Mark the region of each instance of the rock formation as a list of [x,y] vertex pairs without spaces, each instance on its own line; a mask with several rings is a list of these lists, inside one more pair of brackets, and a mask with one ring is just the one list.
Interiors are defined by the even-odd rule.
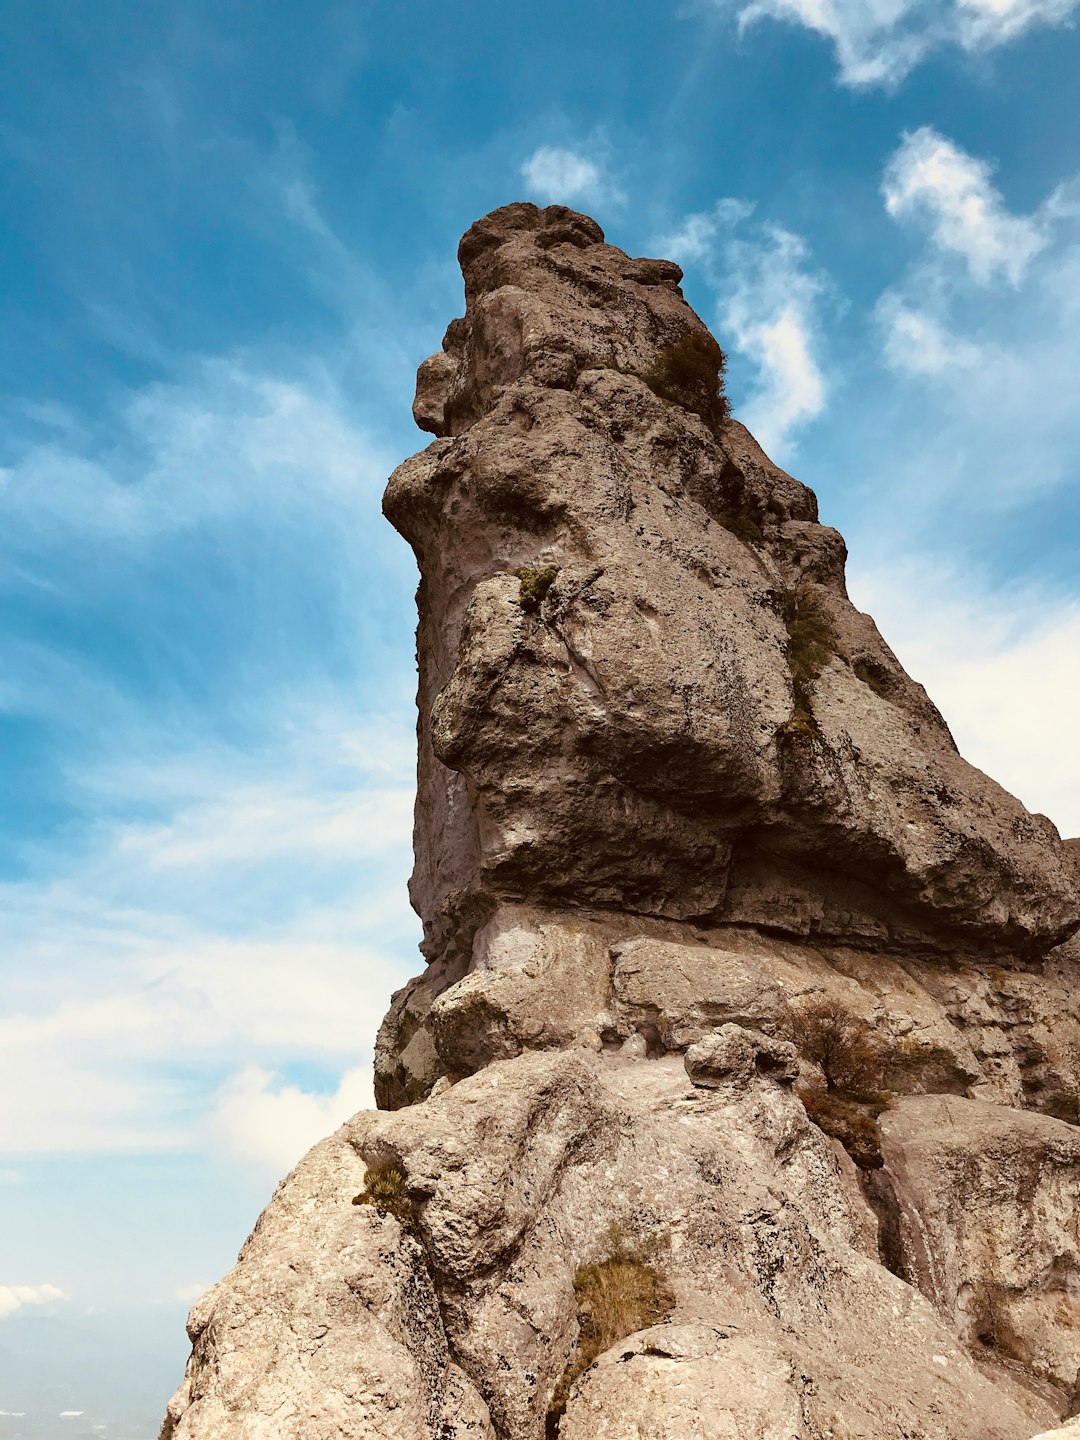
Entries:
[[720,349],[682,297],[674,263],[627,258],[587,216],[519,203],[485,216],[461,241],[467,312],[420,370],[414,416],[436,439],[391,476],[384,507],[419,559],[419,772],[412,899],[424,922],[427,970],[394,998],[376,1049],[378,1103],[314,1149],[280,1186],[231,1272],[191,1312],[192,1361],[163,1426],[163,1440],[384,1436],[399,1440],[685,1440],[1027,1440],[1080,1410],[1080,948],[1080,885],[1074,847],[959,755],[941,715],[845,593],[843,539],[819,522],[813,493],[772,464],[719,397]]

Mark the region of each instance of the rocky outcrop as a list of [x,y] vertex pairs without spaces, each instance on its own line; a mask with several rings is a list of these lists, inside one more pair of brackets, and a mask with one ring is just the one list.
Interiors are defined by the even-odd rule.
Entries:
[[1055,829],[961,759],[937,710],[845,594],[843,538],[819,522],[814,494],[771,463],[742,426],[707,424],[695,386],[669,374],[686,347],[710,339],[678,288],[681,272],[669,262],[628,259],[586,217],[519,204],[478,221],[461,242],[467,313],[448,328],[443,352],[420,368],[416,416],[439,440],[397,469],[386,491],[385,512],[414,548],[420,568],[420,775],[414,892],[433,958],[460,944],[498,899],[609,909],[684,920],[757,923],[785,933],[950,949],[967,938],[1008,951],[1042,954],[1077,927],[1076,880]]
[[[165,1432],[176,1439],[328,1435],[413,1437],[475,1435],[530,1440],[543,1435],[551,1395],[572,1353],[578,1327],[574,1283],[579,1267],[604,1255],[613,1222],[662,1268],[677,1300],[671,1321],[628,1337],[587,1372],[569,1401],[560,1435],[683,1439],[693,1433],[739,1437],[920,1435],[927,1440],[1020,1440],[1054,1419],[1053,1405],[1003,1372],[989,1379],[929,1301],[878,1263],[876,1229],[847,1158],[811,1125],[783,1067],[732,1066],[725,1086],[695,1084],[678,1059],[642,1063],[571,1050],[498,1062],[423,1104],[388,1115],[361,1115],[313,1151],[283,1184],[231,1275],[203,1299],[191,1316],[196,1360]],[[368,1163],[390,1156],[406,1176],[415,1219],[408,1222],[350,1203]],[[728,1025],[729,1047],[753,1055],[761,1041]]]
[[737,1440],[1028,1440],[1080,1406],[1080,940],[1080,877],[1072,843],[961,758],[939,713],[845,593],[843,539],[819,522],[813,494],[775,466],[727,411],[717,386],[723,355],[681,296],[678,266],[625,256],[584,215],[514,204],[476,223],[461,242],[467,313],[419,372],[415,418],[436,440],[394,472],[384,503],[420,562],[418,789],[412,898],[424,922],[427,971],[394,997],[376,1049],[377,1113],[362,1113],[312,1151],[278,1189],[235,1267],[191,1312],[192,1360],[163,1427],[165,1440],[394,1436],[396,1440],[682,1440],[691,1434]]

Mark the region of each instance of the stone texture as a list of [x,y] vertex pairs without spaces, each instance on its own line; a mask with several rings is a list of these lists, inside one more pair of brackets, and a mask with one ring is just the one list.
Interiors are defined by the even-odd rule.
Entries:
[[757,1072],[779,1084],[792,1084],[799,1078],[800,1068],[798,1053],[794,1045],[733,1024],[727,1024],[690,1046],[684,1057],[684,1064],[688,1077],[695,1086],[714,1089],[744,1088]]
[[1030,1373],[1054,1381],[1068,1394],[1080,1376],[1080,1128],[1049,1117],[955,1097],[928,1096],[899,1098],[881,1118],[882,1146],[889,1174],[901,1200],[901,1233],[907,1274],[950,1320],[965,1341],[1018,1362]]
[[280,1187],[246,1244],[234,1271],[200,1299],[189,1316],[188,1329],[193,1348],[184,1382],[170,1403],[161,1440],[309,1440],[315,1435],[402,1440],[438,1436],[440,1440],[495,1440],[486,1409],[472,1385],[451,1361],[434,1288],[421,1244],[403,1233],[396,1221],[350,1202],[363,1185],[365,1163],[352,1146],[336,1136],[319,1144]]
[[380,1038],[381,1103],[390,1108],[420,1099],[442,1075],[459,1076],[526,1050],[571,1044],[614,1049],[636,1037],[650,1056],[682,1051],[728,1021],[772,1034],[783,1033],[793,1005],[827,999],[874,1028],[887,1052],[887,1087],[902,1093],[944,1092],[1037,1110],[1074,1122],[1080,1113],[1080,944],[1075,938],[1026,968],[1007,968],[970,950],[954,954],[947,964],[935,956],[891,955],[844,946],[808,945],[737,926],[702,928],[609,912],[561,911],[526,905],[502,905],[476,934],[471,971],[436,994],[439,965],[433,965],[394,1002]]

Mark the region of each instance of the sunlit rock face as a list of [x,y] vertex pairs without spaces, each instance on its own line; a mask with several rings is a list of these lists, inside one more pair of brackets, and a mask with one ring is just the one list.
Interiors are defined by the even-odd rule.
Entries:
[[192,1359],[163,1425],[162,1440],[689,1440],[1024,1440],[1043,1432],[1071,1438],[1080,1399],[1080,945],[1080,868],[1073,843],[960,758],[939,712],[845,595],[843,539],[819,523],[814,495],[774,465],[726,410],[716,388],[720,350],[682,298],[677,265],[626,257],[584,215],[514,204],[477,221],[460,244],[467,310],[419,373],[414,415],[437,438],[391,477],[384,505],[419,559],[419,772],[412,899],[424,921],[427,971],[394,997],[376,1047],[377,1112],[362,1112],[312,1151],[280,1185],[233,1269],[191,1312]]

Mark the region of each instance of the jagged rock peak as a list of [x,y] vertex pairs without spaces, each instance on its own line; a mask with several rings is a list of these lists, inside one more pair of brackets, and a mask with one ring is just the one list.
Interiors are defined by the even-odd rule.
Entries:
[[419,367],[417,422],[441,438],[396,470],[385,495],[386,514],[413,546],[419,563],[420,756],[413,900],[424,919],[429,960],[468,950],[477,927],[502,900],[615,910],[687,922],[755,924],[795,936],[851,940],[889,948],[953,948],[960,939],[1028,957],[1047,951],[1080,924],[1075,873],[1054,828],[960,758],[940,714],[845,592],[843,538],[819,522],[814,494],[776,466],[716,399],[721,351],[680,293],[680,268],[665,260],[633,259],[605,242],[596,222],[563,208],[512,204],[472,225],[460,245],[467,313],[448,327],[443,350]]
[[581,370],[606,367],[642,373],[662,351],[690,334],[708,335],[706,329],[681,298],[681,267],[670,261],[631,258],[604,242],[604,233],[592,219],[557,205],[542,210],[529,203],[504,206],[476,222],[463,237],[457,253],[465,281],[467,313],[448,327],[441,351],[420,366],[414,413],[418,426],[439,436],[460,434],[491,408],[502,388],[524,377],[539,385],[571,387]]

